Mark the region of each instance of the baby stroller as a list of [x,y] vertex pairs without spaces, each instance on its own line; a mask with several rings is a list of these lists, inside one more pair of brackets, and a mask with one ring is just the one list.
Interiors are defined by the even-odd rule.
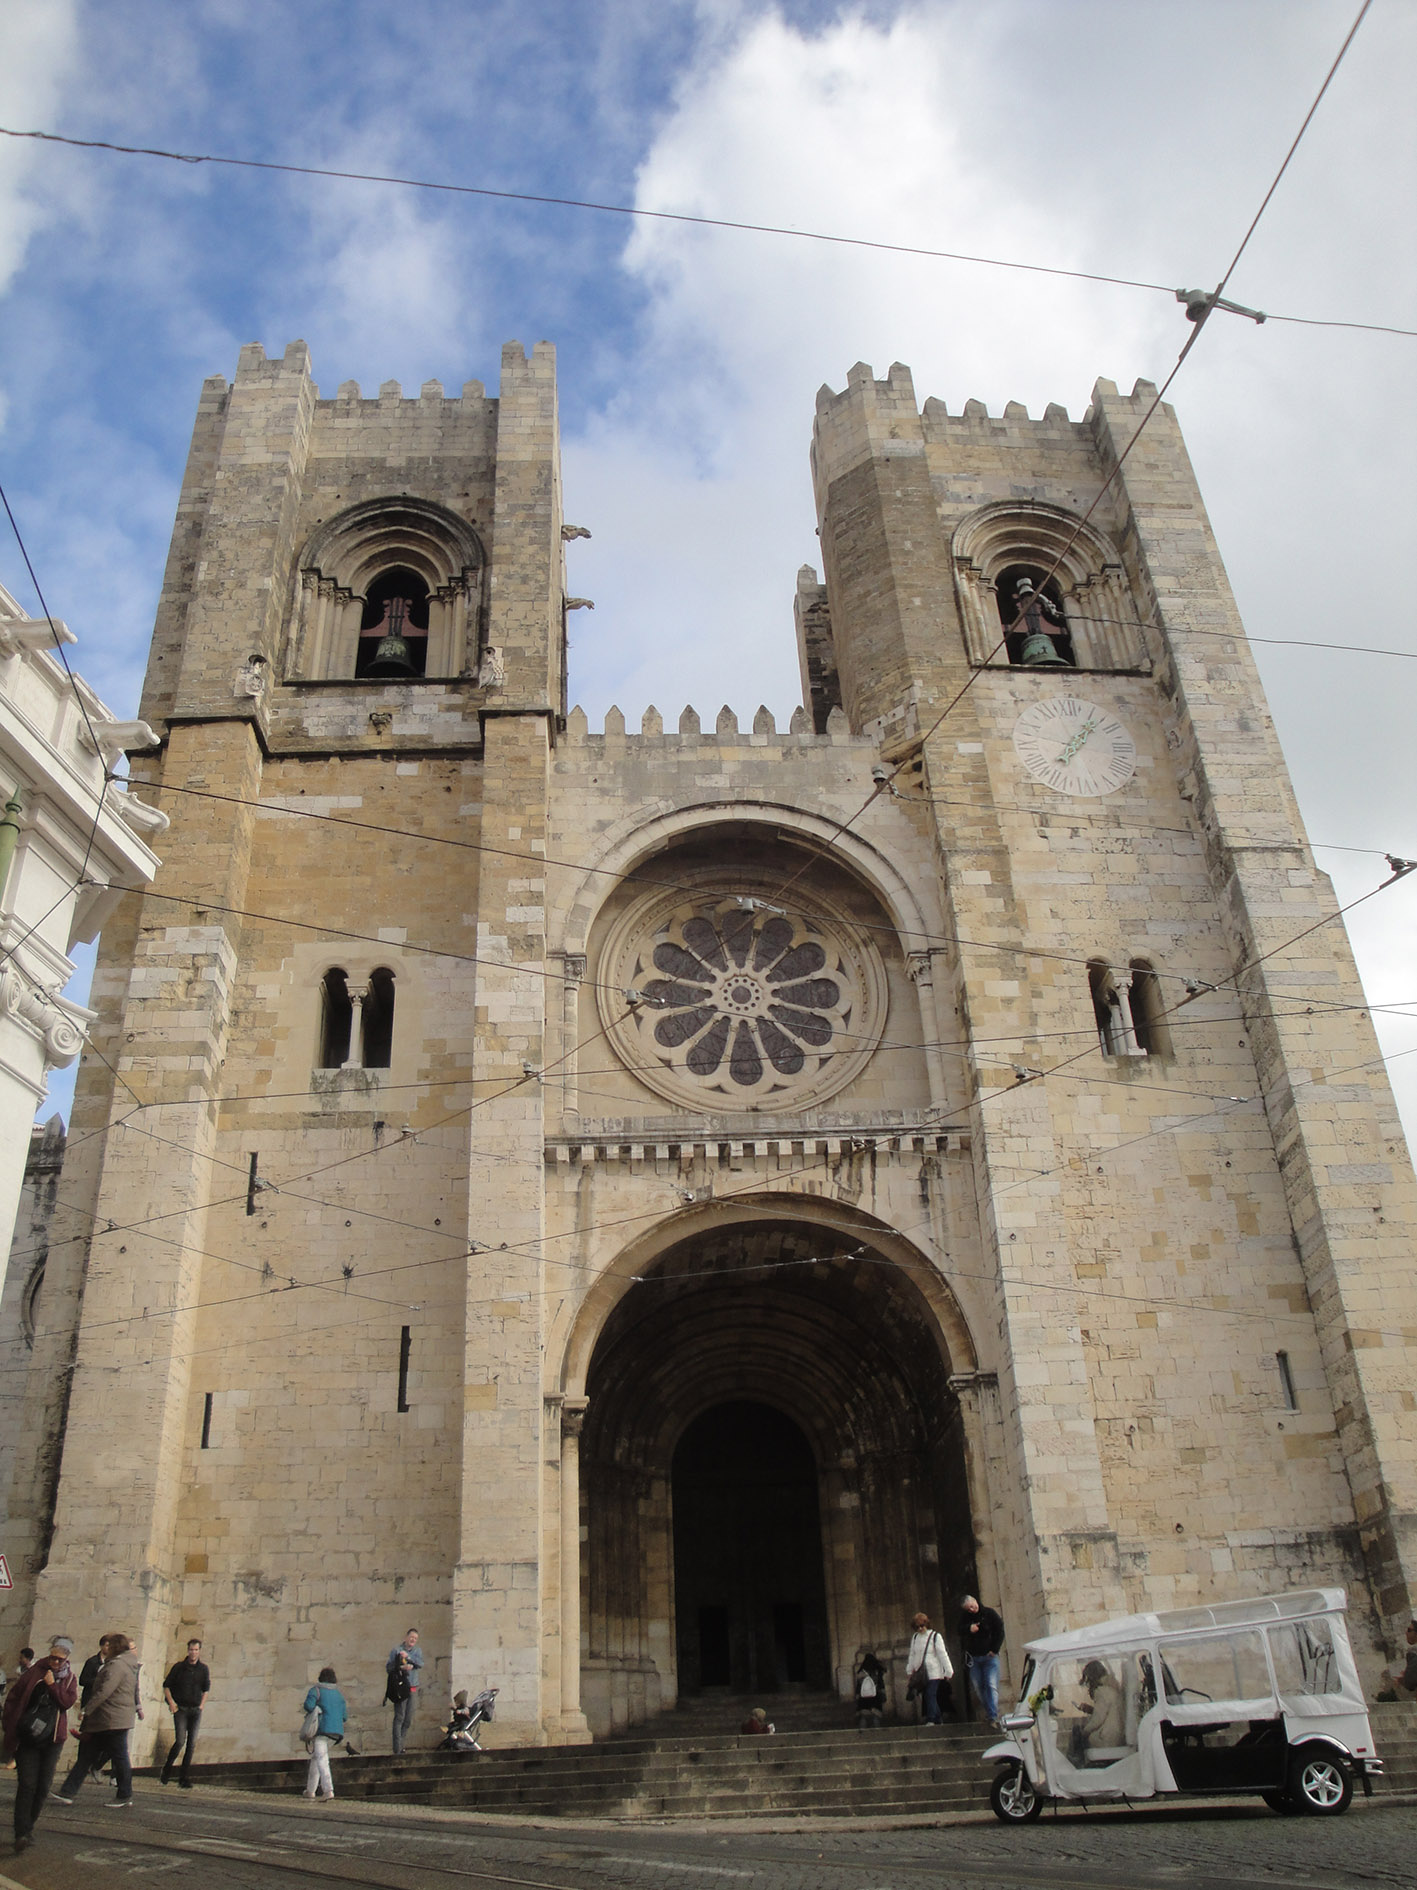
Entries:
[[452,1714],[438,1749],[465,1753],[483,1751],[477,1736],[477,1728],[484,1722],[490,1723],[494,1719],[495,1703],[499,1688],[485,1688],[469,1703],[467,1692],[463,1690],[454,1695]]

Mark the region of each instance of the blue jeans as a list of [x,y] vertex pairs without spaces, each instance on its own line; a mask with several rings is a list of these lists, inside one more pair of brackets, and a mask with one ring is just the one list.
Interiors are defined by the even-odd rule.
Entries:
[[110,1762],[119,1801],[131,1800],[133,1796],[131,1765],[128,1750],[129,1728],[98,1732],[79,1741],[77,1760],[60,1789],[60,1796],[71,1799],[76,1796],[89,1772],[96,1771],[105,1761]]
[[937,1725],[942,1723],[939,1699],[940,1688],[944,1683],[942,1679],[933,1679],[926,1677],[922,1701],[922,1712],[924,1720],[928,1723]]
[[969,1656],[970,1677],[973,1690],[986,1718],[995,1721],[999,1716],[999,1658],[998,1654],[982,1655]]
[[174,1741],[162,1768],[162,1778],[165,1782],[170,1778],[180,1752],[181,1756],[181,1777],[184,1781],[188,1779],[201,1719],[201,1707],[193,1709],[174,1708]]
[[392,1737],[392,1749],[395,1756],[402,1754],[406,1738],[412,1725],[417,1697],[417,1690],[412,1690],[407,1699],[395,1704],[393,1710]]

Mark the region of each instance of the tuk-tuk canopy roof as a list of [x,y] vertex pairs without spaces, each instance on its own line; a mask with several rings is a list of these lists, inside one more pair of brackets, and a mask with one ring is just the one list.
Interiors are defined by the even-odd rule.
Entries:
[[1027,1642],[1024,1651],[1036,1655],[1059,1655],[1111,1645],[1126,1645],[1175,1637],[1182,1634],[1254,1627],[1346,1610],[1346,1591],[1336,1588],[1301,1590],[1221,1604],[1112,1618],[1092,1625]]

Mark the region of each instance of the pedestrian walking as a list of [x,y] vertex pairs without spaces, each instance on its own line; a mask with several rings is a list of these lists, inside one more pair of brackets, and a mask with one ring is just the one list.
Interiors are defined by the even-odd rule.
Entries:
[[80,1670],[78,1678],[80,1711],[86,1709],[91,1694],[107,1657],[110,1637],[103,1635],[99,1641],[97,1651],[88,1657]]
[[912,1618],[912,1637],[907,1658],[908,1695],[920,1698],[924,1722],[939,1726],[942,1722],[942,1701],[945,1710],[953,1714],[952,1681],[953,1667],[942,1636],[932,1627],[928,1616],[921,1611]]
[[385,1701],[393,1705],[392,1750],[395,1756],[401,1755],[414,1718],[421,1670],[424,1663],[419,1643],[419,1630],[411,1628],[406,1633],[404,1639],[391,1650],[386,1665],[386,1688]]
[[64,1636],[53,1639],[46,1660],[28,1665],[8,1690],[0,1718],[5,1758],[14,1762],[17,1775],[14,1808],[14,1850],[19,1854],[33,1844],[33,1829],[51,1787],[61,1749],[68,1735],[68,1711],[78,1700],[78,1683],[71,1666],[72,1642]]
[[999,1710],[999,1653],[1006,1635],[1002,1618],[995,1610],[981,1605],[976,1597],[967,1594],[963,1597],[959,1633],[974,1694],[985,1718],[994,1729],[1000,1729]]
[[886,1702],[886,1674],[884,1666],[873,1649],[865,1649],[855,1666],[857,1728],[882,1726]]
[[174,1715],[174,1741],[161,1771],[161,1784],[170,1782],[174,1766],[181,1753],[180,1789],[192,1789],[190,1771],[203,1709],[211,1687],[210,1671],[201,1658],[203,1642],[195,1638],[188,1641],[185,1658],[172,1666],[164,1680],[164,1700]]
[[116,1788],[116,1798],[105,1802],[116,1808],[130,1808],[133,1798],[132,1773],[128,1746],[129,1734],[141,1711],[138,1696],[141,1666],[132,1652],[132,1641],[122,1632],[107,1635],[108,1653],[89,1698],[79,1730],[77,1759],[56,1797],[56,1802],[72,1805],[90,1771],[97,1771],[106,1760],[110,1764]]
[[307,1717],[313,1713],[317,1715],[314,1731],[308,1740],[309,1760],[304,1796],[308,1801],[320,1798],[331,1800],[334,1796],[330,1762],[330,1749],[343,1739],[347,1708],[345,1699],[338,1686],[336,1671],[331,1667],[321,1668],[318,1681],[310,1686],[305,1697],[303,1710]]

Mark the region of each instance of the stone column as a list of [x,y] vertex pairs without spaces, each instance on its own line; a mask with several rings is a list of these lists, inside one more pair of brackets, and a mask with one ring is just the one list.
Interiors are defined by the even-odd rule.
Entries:
[[579,1114],[578,1087],[579,1033],[579,991],[587,970],[587,957],[583,954],[566,953],[564,958],[563,1015],[563,1051],[561,1065],[563,1109],[567,1117]]
[[370,987],[366,984],[360,985],[347,985],[347,993],[351,1006],[350,1037],[346,1058],[342,1067],[347,1070],[363,1067],[362,1009]]
[[931,1107],[942,1108],[947,1106],[949,1092],[941,1043],[941,1031],[933,974],[933,954],[927,950],[907,952],[905,970],[917,989]]
[[567,1742],[589,1738],[589,1729],[580,1704],[581,1632],[580,1622],[581,1580],[579,1445],[588,1406],[587,1398],[567,1398],[561,1404],[561,1450],[560,1473],[561,1526],[561,1732]]

